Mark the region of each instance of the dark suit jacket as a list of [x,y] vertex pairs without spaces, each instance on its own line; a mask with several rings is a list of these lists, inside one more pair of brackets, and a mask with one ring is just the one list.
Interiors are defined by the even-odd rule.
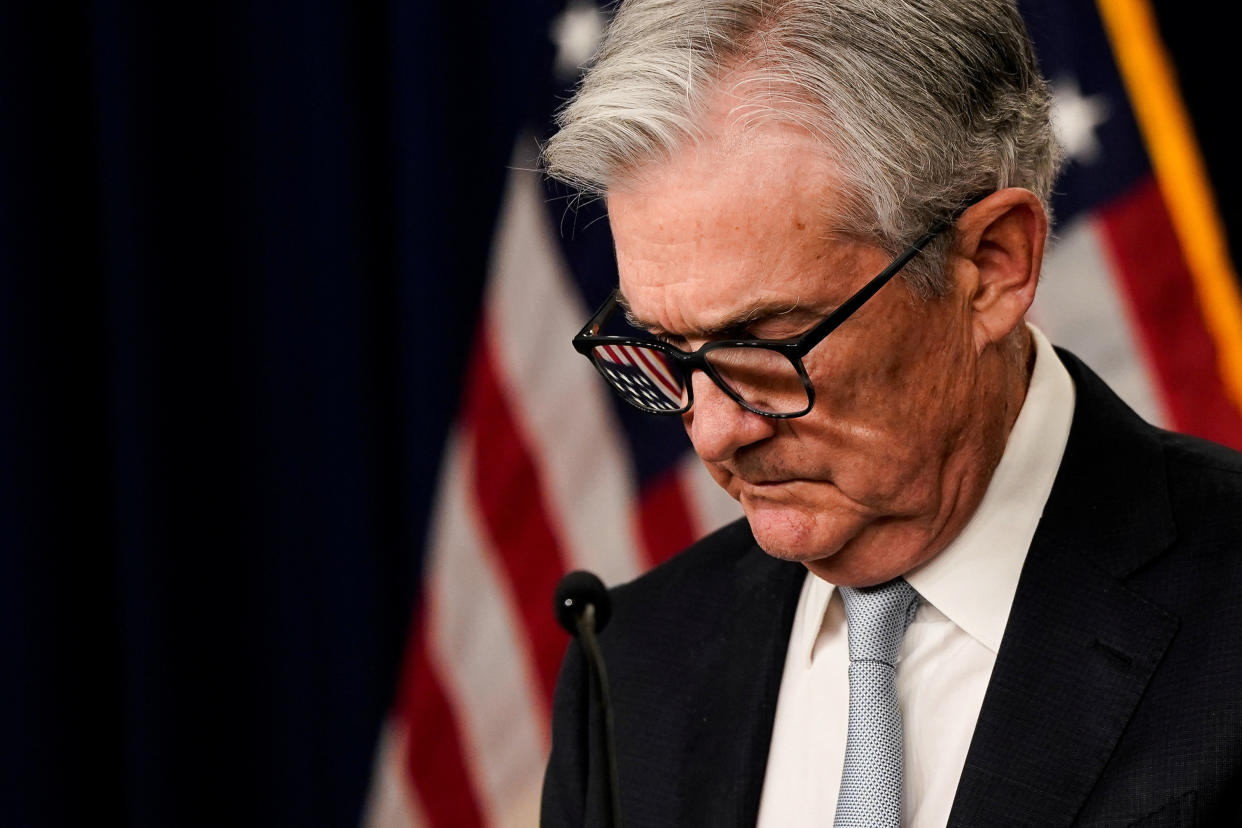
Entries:
[[[954,826],[1173,825],[1242,823],[1242,456],[1214,445],[1147,426],[1078,360],[1061,353],[1077,387],[1077,405],[1066,453],[1028,555],[949,819]],[[623,817],[627,826],[741,826],[755,823],[786,646],[805,569],[769,558],[756,546],[745,523],[737,521],[645,576],[614,591],[614,617],[600,638],[612,684]],[[599,731],[589,706],[583,661],[574,645],[565,660],[555,700],[553,746],[544,789],[544,826],[600,825],[602,769],[590,765]]]

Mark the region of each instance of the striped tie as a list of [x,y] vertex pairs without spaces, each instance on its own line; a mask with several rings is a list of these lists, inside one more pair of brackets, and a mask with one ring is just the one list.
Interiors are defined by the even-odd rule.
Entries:
[[850,659],[849,672],[849,720],[844,763],[834,825],[838,828],[899,828],[901,820],[902,767],[903,763],[902,724],[895,683],[897,659],[902,637],[918,606],[918,593],[901,578],[869,588],[840,587],[847,618]]

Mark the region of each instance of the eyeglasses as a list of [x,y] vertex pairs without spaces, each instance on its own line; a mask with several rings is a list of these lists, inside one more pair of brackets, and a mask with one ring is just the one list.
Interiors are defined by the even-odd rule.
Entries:
[[624,401],[643,412],[664,415],[682,414],[693,405],[691,377],[695,370],[703,371],[726,394],[749,412],[773,418],[795,418],[807,414],[814,405],[815,391],[801,359],[860,308],[952,222],[942,222],[911,245],[878,274],[818,324],[796,338],[787,340],[739,339],[712,341],[689,353],[659,341],[620,336],[604,336],[599,333],[619,306],[619,290],[615,290],[573,340],[575,350],[587,357]]

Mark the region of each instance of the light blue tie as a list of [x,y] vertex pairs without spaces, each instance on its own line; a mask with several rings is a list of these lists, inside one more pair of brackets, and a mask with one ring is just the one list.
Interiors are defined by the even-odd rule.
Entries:
[[834,823],[836,828],[900,828],[901,806],[903,754],[902,723],[895,684],[897,659],[902,638],[918,607],[918,593],[901,578],[869,588],[840,587],[847,617],[849,652],[849,718],[844,764]]

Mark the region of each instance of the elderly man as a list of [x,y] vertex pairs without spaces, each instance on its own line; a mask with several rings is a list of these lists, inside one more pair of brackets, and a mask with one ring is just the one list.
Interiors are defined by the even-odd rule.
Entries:
[[[667,564],[614,592],[614,618],[601,640],[613,680],[621,806],[628,825],[1181,825],[1237,820],[1242,743],[1242,459],[1233,452],[1143,424],[1091,371],[1023,321],[1038,282],[1058,153],[1049,124],[1049,97],[1018,13],[1006,0],[630,0],[620,7],[599,55],[544,153],[549,174],[607,197],[621,285],[574,341],[627,402],[653,414],[679,414],[710,474],[744,507],[745,519],[708,537]],[[571,649],[559,685],[543,815],[546,825],[598,824],[606,810],[584,665]]]

